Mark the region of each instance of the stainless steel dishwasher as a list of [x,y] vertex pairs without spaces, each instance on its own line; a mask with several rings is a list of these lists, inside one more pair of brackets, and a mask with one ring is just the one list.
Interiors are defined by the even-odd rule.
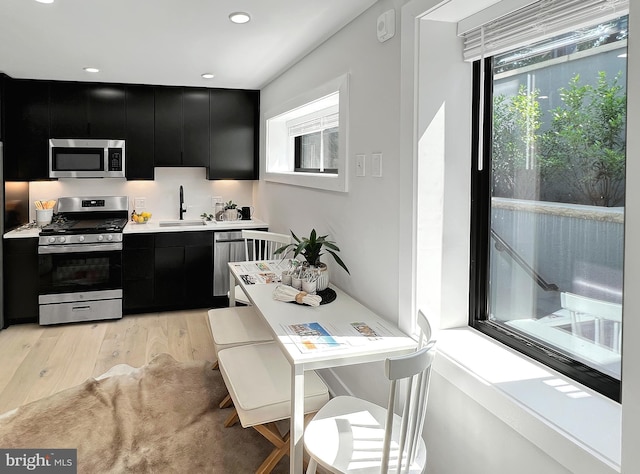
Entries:
[[214,233],[214,240],[215,244],[214,253],[214,296],[226,296],[229,289],[229,272],[227,263],[235,261],[245,261],[245,253],[244,242],[241,231],[221,231]]

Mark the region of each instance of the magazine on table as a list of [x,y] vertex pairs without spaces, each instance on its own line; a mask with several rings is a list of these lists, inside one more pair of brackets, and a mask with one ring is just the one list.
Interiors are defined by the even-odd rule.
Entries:
[[317,322],[312,322],[308,323],[301,323],[284,326],[285,330],[302,353],[336,349],[346,345],[338,341],[327,329]]
[[289,259],[283,260],[274,260],[254,262],[243,262],[233,263],[234,270],[246,285],[257,284],[261,284],[276,283],[281,281],[281,272],[289,267]]
[[362,322],[345,322],[341,324],[321,324],[317,322],[312,322],[308,323],[301,323],[283,326],[290,338],[303,353],[336,349],[343,348],[347,346],[357,346],[366,344],[371,341],[375,341],[391,335],[390,331],[380,323]]

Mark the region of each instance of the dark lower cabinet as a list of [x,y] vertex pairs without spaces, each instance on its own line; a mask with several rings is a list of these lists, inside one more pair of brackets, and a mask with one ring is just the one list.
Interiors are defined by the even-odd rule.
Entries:
[[131,313],[155,310],[173,310],[209,307],[216,304],[213,294],[213,232],[206,231],[196,232],[172,232],[152,234],[126,234],[124,240],[124,255],[123,259],[124,277],[124,313]]
[[37,252],[38,238],[28,238],[3,239],[4,253],[4,319],[6,325],[22,323],[37,323],[39,316],[38,296],[39,288],[38,256]]
[[123,309],[125,313],[143,311],[154,306],[154,258],[154,234],[125,234],[123,248]]

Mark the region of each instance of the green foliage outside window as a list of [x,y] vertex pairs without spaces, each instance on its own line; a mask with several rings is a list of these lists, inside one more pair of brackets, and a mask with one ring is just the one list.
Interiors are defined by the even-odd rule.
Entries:
[[563,189],[563,197],[550,200],[602,206],[624,206],[624,197],[626,142],[625,132],[626,120],[626,94],[619,82],[620,74],[609,82],[605,72],[600,71],[595,86],[580,83],[580,75],[575,75],[569,82],[568,86],[559,90],[562,105],[550,111],[552,118],[547,131],[539,132],[542,125],[537,89],[528,93],[522,85],[517,95],[510,97],[499,95],[494,97],[492,166],[494,189],[494,196],[533,199]]

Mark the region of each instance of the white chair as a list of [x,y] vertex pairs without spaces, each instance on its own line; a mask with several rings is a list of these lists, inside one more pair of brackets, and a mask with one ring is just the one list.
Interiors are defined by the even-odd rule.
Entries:
[[[289,235],[263,231],[251,230],[242,230],[241,236],[244,240],[245,252],[245,261],[267,260],[274,258],[274,254],[277,249],[291,243],[291,236]],[[234,291],[236,303],[251,304],[239,285],[236,285],[233,290]],[[278,258],[282,258],[280,255]]]
[[[213,309],[208,312],[209,325],[214,344],[214,350],[216,354],[222,349],[244,344],[264,342],[273,340],[270,330],[253,308],[249,307],[230,307]],[[242,230],[242,236],[245,240],[245,260],[267,259],[272,258],[276,249],[291,242],[291,236],[264,231]],[[246,296],[239,285],[235,287],[236,301],[249,303]],[[227,405],[231,400],[227,397],[220,403],[221,407]],[[218,365],[217,360],[214,364],[215,369]]]
[[[218,356],[220,370],[234,405],[234,410],[225,422],[225,426],[231,426],[239,420],[244,428],[252,427],[273,444],[274,448],[255,473],[270,473],[283,456],[289,453],[289,434],[282,435],[275,422],[290,418],[291,367],[277,343],[268,341],[267,343],[243,345],[221,350]],[[314,371],[306,371],[304,379],[304,414],[316,413],[329,399],[328,388]]]
[[612,324],[611,349],[617,353],[621,353],[622,313],[622,305],[566,292],[561,292],[561,307],[569,311],[571,320],[572,333],[581,337],[585,337],[581,323],[591,320],[594,322],[594,343],[606,346],[604,334],[607,320]]
[[[412,354],[386,359],[384,372],[391,383],[387,409],[362,399],[348,396],[341,396],[331,399],[313,418],[305,430],[304,445],[311,459],[306,474],[314,474],[318,465],[332,473],[374,474],[391,472],[406,473],[422,473],[426,464],[427,451],[422,436],[426,407],[431,366],[435,353],[435,341],[431,341],[431,328],[423,313],[419,312],[420,341],[418,350]],[[408,382],[401,417],[395,413],[397,382],[405,378]]]

